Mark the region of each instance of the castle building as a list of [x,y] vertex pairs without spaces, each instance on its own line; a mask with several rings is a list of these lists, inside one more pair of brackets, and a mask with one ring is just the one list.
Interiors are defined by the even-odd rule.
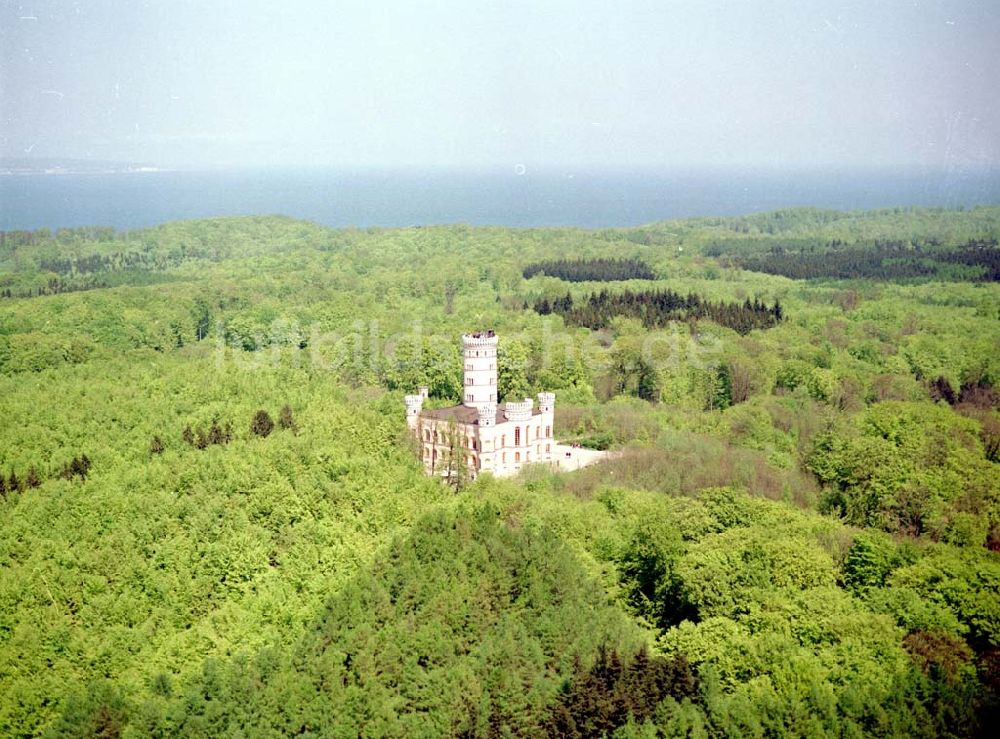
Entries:
[[492,330],[463,335],[464,371],[464,399],[462,404],[442,409],[423,409],[422,404],[429,394],[426,387],[420,388],[419,394],[405,396],[407,425],[421,442],[423,461],[428,474],[452,475],[462,463],[472,479],[484,471],[499,477],[515,474],[525,465],[553,461],[553,430],[555,394],[550,392],[539,393],[537,407],[531,398],[498,404],[497,385],[497,337]]

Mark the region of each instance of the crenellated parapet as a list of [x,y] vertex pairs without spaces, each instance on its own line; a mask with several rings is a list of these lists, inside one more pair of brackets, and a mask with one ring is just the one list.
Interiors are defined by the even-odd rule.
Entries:
[[498,339],[496,335],[493,331],[482,331],[462,335],[463,346],[465,349],[472,348],[477,348],[496,347],[498,343]]
[[478,407],[478,423],[480,427],[485,427],[496,426],[497,406],[494,404],[485,404]]
[[425,396],[422,394],[409,394],[404,397],[406,409],[406,417],[407,423],[410,428],[415,428],[417,424]]
[[539,411],[542,413],[554,413],[555,393],[551,392],[542,392],[537,394],[539,406]]
[[524,401],[516,402],[507,402],[505,405],[505,418],[510,421],[526,421],[531,419],[533,408],[533,400],[527,397]]

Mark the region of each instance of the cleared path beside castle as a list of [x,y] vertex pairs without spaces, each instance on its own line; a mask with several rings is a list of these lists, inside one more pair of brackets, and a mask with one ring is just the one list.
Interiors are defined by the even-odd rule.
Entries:
[[566,471],[576,470],[610,457],[612,453],[605,451],[601,451],[561,444],[554,444],[552,455],[552,461],[558,463],[559,469]]

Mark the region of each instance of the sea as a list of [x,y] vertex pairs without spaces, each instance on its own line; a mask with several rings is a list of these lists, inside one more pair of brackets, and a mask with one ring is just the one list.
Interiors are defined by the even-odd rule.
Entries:
[[202,171],[158,171],[104,174],[21,174],[0,176],[0,230],[100,226],[130,229],[176,220],[219,216],[280,214],[336,227],[396,227],[456,223],[518,227],[565,226],[591,228],[632,226],[685,217],[736,215],[800,206],[847,210],[916,206],[967,207],[1000,203],[1000,170],[951,168],[769,170],[736,168],[707,170],[556,168],[536,169],[519,165],[489,169],[241,169]]

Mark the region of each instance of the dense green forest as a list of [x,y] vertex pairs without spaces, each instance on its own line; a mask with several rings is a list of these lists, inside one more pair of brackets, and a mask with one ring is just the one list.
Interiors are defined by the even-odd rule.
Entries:
[[[1000,716],[1000,285],[986,277],[986,262],[948,261],[972,248],[990,254],[1000,236],[1000,207],[967,210],[903,209],[850,213],[806,209],[664,222],[631,229],[518,229],[458,226],[334,230],[281,217],[222,218],[123,232],[99,228],[0,234],[0,705],[2,736],[772,736],[974,736],[987,734]],[[482,327],[499,332],[499,394],[516,399],[544,389],[556,391],[556,437],[616,452],[608,461],[569,474],[531,467],[512,480],[481,477],[458,491],[424,475],[406,431],[402,395],[427,384],[433,406],[455,403],[463,391],[459,334]],[[893,263],[903,243],[933,264],[920,276],[851,266]],[[701,305],[761,316],[747,326]],[[650,273],[611,276],[618,264],[645,265]],[[765,266],[806,265],[792,279]],[[567,265],[563,278],[538,264]]]

